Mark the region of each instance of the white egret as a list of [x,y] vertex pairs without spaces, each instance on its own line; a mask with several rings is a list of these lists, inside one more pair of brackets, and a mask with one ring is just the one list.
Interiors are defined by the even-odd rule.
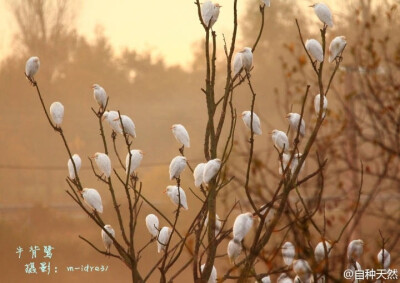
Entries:
[[208,184],[212,178],[216,176],[221,166],[221,160],[217,158],[218,159],[214,159],[210,160],[205,164],[203,174],[203,182],[206,184]]
[[32,83],[35,82],[34,77],[35,75],[38,71],[40,66],[40,62],[38,57],[34,56],[32,57],[30,57],[26,62],[25,70],[25,74],[27,77]]
[[94,210],[100,213],[104,212],[103,211],[103,207],[101,197],[97,190],[92,188],[84,188],[82,191],[82,195],[84,199],[85,202]]
[[340,56],[346,45],[347,44],[345,36],[336,36],[331,42],[329,48],[329,61],[330,63],[334,61],[336,58]]
[[285,273],[283,273],[278,277],[277,282],[278,283],[293,283],[293,280]]
[[204,168],[206,164],[207,163],[199,163],[195,168],[193,172],[194,179],[194,183],[196,187],[200,187],[203,182],[203,178]]
[[308,39],[305,44],[305,46],[310,55],[316,59],[317,61],[321,62],[324,60],[324,56],[322,47],[320,43],[317,40],[313,39]]
[[[348,270],[349,268],[352,272],[353,276],[351,279],[352,279],[356,276],[354,276],[355,270],[362,271],[362,268],[359,262],[355,261],[357,262],[351,263],[348,265]],[[360,281],[357,279],[355,279],[350,282],[354,283],[358,283]],[[380,283],[380,282],[379,278],[376,283]]]
[[298,260],[294,260],[293,263],[293,270],[300,279],[302,283],[311,283],[313,278],[312,272],[311,268],[309,264],[306,260],[300,259]]
[[[261,278],[261,282],[264,283],[271,283],[271,281],[270,276],[263,276],[265,277]],[[257,282],[258,281],[254,282],[257,283]]]
[[153,237],[157,237],[157,236],[159,232],[159,220],[157,216],[153,214],[148,214],[145,219],[146,225],[147,228],[149,232],[152,236]]
[[275,129],[271,132],[273,141],[275,146],[280,150],[284,150],[284,152],[288,152],[289,150],[289,141],[287,136],[285,132],[281,131]]
[[377,256],[379,266],[380,266],[384,269],[389,269],[391,260],[390,253],[385,249],[381,249]]
[[[276,213],[276,211],[272,206],[269,210],[269,211],[265,218],[264,225],[267,226],[272,222]],[[259,214],[264,215],[268,209],[268,207],[265,207],[264,209],[259,212],[261,213]]]
[[92,157],[95,161],[96,164],[98,168],[107,178],[110,177],[112,168],[111,167],[111,161],[107,154],[98,152],[96,152]]
[[322,3],[316,3],[312,5],[309,7],[313,7],[316,15],[323,23],[330,27],[333,27],[333,23],[332,16],[331,12],[329,8],[326,4]]
[[[298,166],[299,161],[300,157],[301,159],[302,153],[295,153],[291,162],[290,168],[291,174],[294,174]],[[285,170],[287,165],[288,164],[291,157],[291,155],[287,154],[284,153],[282,157],[283,167],[279,161],[279,174],[282,175],[282,166],[284,171]],[[306,162],[304,160],[303,163],[299,171],[300,174],[304,169],[304,167]]]
[[180,175],[182,171],[186,168],[187,162],[186,157],[182,156],[177,156],[173,158],[170,164],[169,169],[170,180],[171,180],[175,178],[180,178]]
[[264,3],[266,7],[270,7],[270,0],[263,0],[263,4]]
[[56,127],[60,127],[63,120],[64,114],[64,106],[59,102],[53,102],[50,107],[50,112],[52,119],[55,124]]
[[[261,135],[262,133],[261,127],[260,120],[256,113],[253,112],[253,118],[252,125],[253,131],[255,135]],[[244,123],[247,128],[251,129],[251,111],[243,111],[241,116]]]
[[129,161],[130,160],[129,176],[130,175],[132,175],[135,170],[139,167],[143,158],[144,153],[140,150],[135,149],[130,151],[131,155],[131,158],[129,158],[129,153],[127,154],[126,159],[126,173],[128,173]]
[[122,129],[120,125],[119,116],[118,112],[116,111],[105,111],[103,114],[103,120],[106,119],[106,120],[114,132],[121,134],[122,134]]
[[201,9],[201,13],[202,17],[204,23],[207,27],[212,28],[212,27],[218,19],[218,18],[220,11],[221,6],[217,3],[215,3],[215,4],[210,1],[205,1],[202,5]]
[[173,124],[171,128],[173,134],[178,142],[182,144],[185,147],[189,148],[190,146],[190,138],[188,133],[186,129],[183,125],[179,124]]
[[358,260],[361,256],[363,254],[363,250],[364,242],[360,239],[356,240],[354,240],[349,243],[347,250],[347,256],[350,262],[354,262]]
[[238,215],[236,218],[233,225],[233,236],[237,241],[241,242],[253,226],[254,218],[253,214],[249,212]]
[[[120,123],[119,124],[121,129],[121,133],[124,131],[125,133],[126,134],[134,138],[136,137],[135,125],[131,118],[126,115],[121,115],[121,119],[123,127],[123,131],[122,130]],[[119,121],[120,122],[119,116],[118,115],[116,119],[115,117],[115,121]]]
[[[67,163],[69,174],[70,179],[74,180],[76,178],[75,173],[74,167],[72,162],[70,158]],[[79,155],[78,154],[74,154],[72,157],[73,160],[75,164],[77,174],[79,171],[81,167],[81,159]]]
[[241,51],[240,51],[242,54],[242,61],[243,67],[247,72],[251,72],[250,71],[252,67],[253,61],[253,55],[252,50],[250,47],[246,47]]
[[157,243],[158,249],[158,253],[159,253],[163,250],[165,250],[172,232],[172,228],[164,226],[160,231],[160,232],[158,235]]
[[103,243],[106,249],[106,252],[109,253],[110,253],[110,249],[112,244],[113,244],[113,240],[111,238],[105,231],[106,229],[115,239],[115,232],[111,225],[106,224],[108,225],[103,226],[105,227],[101,230],[101,235]]
[[[292,132],[293,130],[296,134],[297,133],[299,125],[301,115],[297,113],[288,113],[286,117],[288,119]],[[306,128],[304,119],[302,117],[301,121],[300,128],[299,134],[300,132],[300,136],[304,137]]]
[[227,248],[227,252],[229,260],[229,261],[231,264],[235,262],[236,259],[240,254],[242,250],[242,246],[240,242],[241,241],[235,240],[237,239],[233,239],[229,241]]
[[94,98],[99,105],[102,110],[104,110],[106,106],[107,100],[107,95],[104,89],[104,88],[97,84],[93,84],[92,86]]
[[[325,251],[324,244],[323,242],[319,242],[315,248],[314,253],[315,259],[317,263],[319,263],[325,260]],[[328,241],[325,241],[326,250],[328,254],[328,257],[332,256],[331,255],[332,246],[331,245]]]
[[[187,200],[186,195],[184,191],[180,186],[179,189],[179,193],[178,191],[178,187],[176,186],[167,186],[167,187],[164,192],[165,193],[167,194],[173,204],[176,204],[174,205],[178,206],[179,202],[183,208],[186,210],[188,210]],[[180,202],[179,201],[180,198]]]
[[295,254],[295,246],[290,242],[288,241],[284,243],[281,248],[282,255],[284,262],[287,266],[290,266],[292,264]]
[[[207,282],[210,283],[216,283],[217,281],[217,271],[214,265],[212,268],[212,270],[210,276]],[[205,264],[203,264],[203,266],[202,264],[200,268],[201,270],[202,273],[205,266]]]
[[[314,99],[314,108],[317,116],[319,115],[320,109],[320,94],[317,94]],[[327,96],[324,96],[323,107],[322,119],[323,118],[324,118],[326,114],[326,110],[328,106],[328,101],[326,97]]]
[[233,62],[233,77],[234,77],[240,72],[243,67],[242,53],[241,52],[237,52],[234,57]]
[[[215,226],[215,236],[217,236],[220,232],[222,228],[222,222],[218,215],[216,213]],[[208,213],[204,223],[204,226],[207,227],[208,223],[209,213]]]

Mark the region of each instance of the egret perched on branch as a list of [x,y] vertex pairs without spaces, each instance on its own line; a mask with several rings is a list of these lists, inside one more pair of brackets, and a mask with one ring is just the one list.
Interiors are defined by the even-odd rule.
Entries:
[[184,191],[180,186],[179,189],[179,193],[178,191],[178,187],[176,186],[167,186],[167,187],[164,191],[168,196],[170,198],[171,202],[177,206],[180,204],[185,210],[188,210],[186,195]]
[[111,161],[107,154],[103,153],[96,152],[92,157],[95,161],[96,164],[99,169],[107,178],[110,177],[111,173]]
[[[324,260],[325,260],[325,251],[324,244],[323,242],[319,242],[315,248],[314,254],[316,262],[319,263]],[[330,257],[332,248],[331,244],[327,241],[325,241],[326,250],[328,255],[328,257]]]
[[[262,133],[260,122],[260,120],[256,113],[253,112],[253,117],[252,126],[254,134],[259,135],[263,134]],[[251,111],[243,111],[241,116],[243,121],[247,128],[251,129]]]
[[233,239],[229,241],[227,248],[227,252],[229,260],[229,261],[231,264],[235,262],[236,259],[240,254],[242,250],[242,247],[241,242],[235,239]]
[[92,86],[94,98],[99,105],[102,110],[104,110],[106,106],[107,100],[107,95],[104,89],[104,88],[97,84],[93,84]]
[[385,249],[381,249],[377,256],[378,264],[384,269],[389,269],[391,260],[390,253]]
[[[129,175],[132,175],[135,170],[139,167],[141,162],[143,158],[143,151],[135,149],[130,151],[131,155],[131,159],[128,152],[126,159],[126,174],[127,172],[129,167]],[[129,166],[129,160],[131,161],[130,164],[130,169]]]
[[[288,120],[291,128],[296,134],[299,126],[300,118],[301,115],[297,113],[288,113],[286,117]],[[305,129],[306,131],[305,122],[303,118],[301,119],[300,130],[300,134],[303,138],[305,135]]]
[[172,180],[175,178],[180,178],[180,175],[182,171],[186,168],[187,162],[186,157],[181,156],[177,156],[173,158],[170,164],[169,169],[170,180]]
[[34,77],[38,70],[39,70],[40,64],[39,58],[35,56],[31,57],[26,61],[25,71],[25,74],[31,83],[34,83],[35,81]]
[[262,0],[262,1],[265,5],[266,7],[270,7],[270,0]]
[[105,227],[101,230],[101,235],[103,243],[106,249],[106,252],[109,253],[110,253],[110,249],[112,244],[113,244],[113,240],[111,238],[105,231],[106,229],[115,239],[115,232],[111,225],[106,224],[108,225],[103,226]]
[[53,102],[50,107],[50,112],[52,119],[55,124],[56,127],[60,127],[63,120],[64,114],[64,106],[59,102]]
[[[210,276],[207,282],[210,283],[216,283],[217,281],[217,271],[214,265],[212,268],[212,270]],[[200,268],[201,270],[202,273],[205,266],[205,264],[203,264],[203,266],[202,264]]]
[[104,212],[103,211],[103,207],[101,197],[97,190],[92,188],[84,188],[81,193],[83,197],[85,202],[94,210],[100,213]]
[[234,57],[233,62],[233,77],[235,77],[240,72],[243,67],[242,53],[241,52],[237,52]]
[[272,141],[273,139],[274,144],[277,148],[281,150],[284,149],[285,153],[289,151],[289,143],[287,135],[282,131],[276,130],[276,129],[271,132],[272,136]]
[[253,55],[252,50],[250,47],[246,47],[241,51],[240,51],[242,54],[242,59],[243,67],[247,72],[251,72],[250,71],[252,67],[253,61]]
[[286,242],[282,245],[281,249],[282,255],[284,262],[287,266],[290,266],[292,264],[295,254],[295,246],[290,242]]
[[310,54],[312,56],[318,61],[321,62],[323,62],[324,58],[323,50],[321,45],[317,40],[313,39],[308,39],[305,44],[305,46],[307,50]]
[[331,42],[329,48],[329,61],[330,63],[334,61],[337,57],[340,57],[347,43],[346,40],[345,36],[336,36]]
[[180,151],[183,155],[183,151],[184,147],[190,148],[190,138],[188,133],[184,126],[180,124],[173,124],[171,128],[173,134],[178,142],[182,144],[182,148],[181,146]]
[[[215,236],[217,236],[220,232],[222,228],[222,222],[218,215],[216,213],[215,222]],[[205,225],[207,228],[208,223],[209,213],[208,213],[204,223],[204,227]]]
[[203,178],[204,170],[206,163],[199,163],[195,168],[193,172],[195,186],[198,187],[200,187],[203,182]]
[[119,116],[118,112],[116,111],[105,111],[103,114],[103,120],[106,119],[106,120],[114,132],[121,134],[122,134],[122,129],[120,125]]
[[150,214],[145,217],[146,226],[149,232],[152,236],[153,237],[157,237],[157,236],[159,232],[159,220],[157,216],[153,214]]
[[217,158],[218,159],[214,159],[210,160],[205,164],[203,174],[203,182],[206,184],[208,184],[213,177],[215,177],[220,169],[221,165],[221,160]]
[[159,235],[158,236],[157,243],[158,249],[158,253],[162,252],[161,251],[166,249],[166,245],[168,244],[170,236],[172,232],[172,229],[169,227],[164,226],[160,231]]
[[293,280],[285,273],[283,273],[278,277],[277,282],[278,283],[293,283]]
[[254,220],[254,216],[249,212],[238,215],[236,218],[233,225],[233,236],[237,241],[241,242],[250,230],[253,225]]
[[[135,125],[131,118],[126,115],[121,115],[121,119],[124,133],[134,138],[136,137],[135,126]],[[118,117],[113,120],[115,121],[120,121],[119,114]],[[119,125],[121,129],[121,134],[122,132],[122,128],[119,122]]]
[[316,15],[323,23],[330,27],[333,27],[332,15],[330,10],[328,6],[326,4],[322,3],[316,3],[312,5],[309,7],[313,7]]
[[305,283],[309,283],[313,282],[312,279],[313,279],[312,272],[311,268],[307,261],[302,259],[298,259],[300,260],[294,260],[293,263],[293,270],[297,275],[301,281],[299,282]]
[[220,7],[223,7],[216,3],[215,4],[210,1],[205,1],[202,5],[201,9],[201,13],[203,21],[206,26],[210,28],[214,25],[218,18],[220,11]]
[[[75,173],[74,167],[72,162],[70,158],[67,163],[69,174],[70,179],[74,180],[76,178]],[[77,174],[79,171],[81,167],[81,159],[79,155],[78,154],[74,154],[72,157],[73,160],[75,164]]]
[[364,243],[361,239],[357,239],[359,240],[354,240],[349,243],[347,251],[347,256],[350,262],[355,262],[360,258],[363,253],[363,249]]
[[[267,226],[271,223],[274,218],[274,217],[276,213],[276,211],[272,206],[269,210],[269,211],[265,218],[264,225]],[[267,212],[268,208],[269,207],[265,207],[264,209],[260,211],[260,214],[263,215]]]
[[[317,94],[314,99],[314,108],[317,116],[319,115],[320,109],[320,94]],[[323,107],[322,118],[324,118],[326,114],[326,110],[328,106],[328,101],[326,97],[327,96],[324,96]]]

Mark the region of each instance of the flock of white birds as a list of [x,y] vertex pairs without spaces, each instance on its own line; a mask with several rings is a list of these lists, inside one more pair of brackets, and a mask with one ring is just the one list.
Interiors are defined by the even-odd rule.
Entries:
[[[100,108],[100,113],[104,112],[103,117],[115,133],[136,138],[135,125],[131,118],[116,111],[105,111],[108,101],[108,97],[104,88],[97,84],[93,84],[93,95]],[[250,211],[237,216],[233,225],[233,238],[228,242],[227,252],[229,260],[233,264],[242,251],[242,242],[253,226],[255,216]],[[172,159],[169,168],[170,181],[176,179],[178,185],[169,185],[164,191],[174,205],[188,211],[187,199],[185,192],[180,186],[180,175],[187,166],[187,159],[183,156],[177,156]],[[295,282],[312,282],[313,278],[311,267],[305,259],[295,259],[296,251],[295,246],[289,242],[285,242],[281,248],[284,263],[287,267],[291,267],[296,274]],[[221,168],[221,159],[213,159],[203,163],[199,163],[195,168],[193,174],[195,187],[205,186],[217,176]],[[166,249],[173,228],[165,226],[160,229],[158,216],[149,213],[145,220],[147,229],[152,237],[157,239],[158,253]],[[273,143],[283,154],[282,164],[279,165],[279,174],[283,173],[291,157],[289,140],[285,132],[276,129],[271,132]],[[233,76],[234,80],[244,69],[247,75],[251,71],[253,63],[253,56],[251,47],[246,47],[241,51],[236,53],[233,60]],[[221,6],[217,3],[206,1],[202,4],[201,11],[203,23],[208,28],[212,28],[218,18]],[[94,212],[103,213],[103,208],[101,197],[98,191],[93,188],[84,188],[81,193],[84,200]],[[362,256],[364,244],[362,240],[353,240],[346,251],[351,269],[362,269],[357,260]],[[141,163],[144,153],[138,149],[133,149],[126,156],[126,173],[133,177]],[[245,126],[256,135],[262,135],[261,123],[257,114],[250,111],[243,111],[241,116]],[[110,178],[112,171],[111,161],[107,154],[96,152],[92,157],[103,177]],[[286,117],[288,119],[291,130],[303,137],[306,133],[306,124],[299,113],[288,113]],[[329,47],[329,63],[340,57],[346,45],[345,36],[337,36],[332,41]],[[318,18],[323,22],[325,27],[333,27],[332,15],[328,6],[322,3],[317,3],[312,6]],[[182,147],[190,148],[190,138],[188,132],[182,124],[175,124],[171,126],[172,133]],[[313,58],[319,62],[324,62],[324,56],[321,44],[316,39],[308,39],[305,44],[306,49]],[[38,57],[31,57],[26,61],[25,75],[33,85],[37,84],[34,78],[39,69],[40,62]],[[53,102],[50,107],[50,114],[56,128],[60,128],[64,118],[64,106],[59,102]],[[332,244],[328,241],[317,243],[314,253],[317,264],[326,259],[326,252],[331,255]],[[74,154],[67,164],[70,179],[75,180],[83,161],[78,154]],[[109,225],[105,225],[101,232],[101,236],[107,253],[109,254],[113,241],[110,235],[115,238],[115,230]],[[383,268],[388,268],[390,264],[390,254],[385,250],[381,250],[377,257],[379,262],[383,263]],[[296,169],[301,153],[296,153],[293,157],[290,167],[292,174]],[[314,101],[315,114],[320,115],[320,94],[316,94]],[[294,281],[284,272],[279,277],[277,283],[289,283]],[[222,227],[222,221],[217,214],[215,236],[218,237]],[[265,225],[269,224],[275,216],[275,210],[271,208],[265,220]],[[208,282],[217,282],[217,271],[214,266]],[[328,102],[324,95],[322,118],[325,118]],[[261,279],[263,283],[272,281],[268,275]],[[265,6],[270,7],[270,0],[263,0]],[[321,279],[323,283],[323,275],[317,275]],[[260,212],[265,213],[267,208]],[[207,215],[206,226],[208,221]]]

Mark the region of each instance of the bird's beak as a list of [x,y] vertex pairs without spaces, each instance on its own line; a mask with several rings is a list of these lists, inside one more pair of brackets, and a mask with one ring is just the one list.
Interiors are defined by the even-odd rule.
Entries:
[[171,126],[170,128],[172,131],[173,127],[173,126]]
[[164,195],[167,191],[167,189],[166,189],[163,191]]
[[271,132],[268,132],[268,134],[272,134],[272,130]]
[[289,114],[285,116],[285,118],[289,118],[290,115]]
[[145,155],[145,152],[141,150],[140,153],[141,151],[142,155]]
[[89,157],[92,159],[96,158],[95,157],[95,155]]

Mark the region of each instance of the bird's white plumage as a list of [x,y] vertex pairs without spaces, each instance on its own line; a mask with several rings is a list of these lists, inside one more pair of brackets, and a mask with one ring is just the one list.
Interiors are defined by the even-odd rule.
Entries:
[[[299,161],[300,157],[301,159],[302,153],[298,153],[294,154],[290,167],[291,174],[294,174],[298,166]],[[282,157],[282,159],[283,167],[280,162],[279,167],[279,174],[282,175],[282,166],[284,171],[285,170],[288,163],[289,163],[291,156],[288,154],[284,153]],[[307,162],[303,161],[303,163],[299,171],[300,174],[304,169],[305,163]]]
[[241,52],[237,52],[234,57],[233,62],[233,77],[234,77],[240,72],[243,67],[242,54]]
[[102,109],[104,109],[106,105],[107,101],[107,95],[104,89],[104,88],[97,84],[93,84],[93,86],[92,86],[94,98],[101,108]]
[[[261,280],[262,283],[271,283],[271,281],[270,276],[264,276]],[[257,282],[258,281],[254,282],[257,283]]]
[[289,267],[292,263],[295,255],[295,246],[290,242],[285,242],[282,246],[281,250],[283,259],[285,264]]
[[206,164],[207,163],[199,163],[195,168],[193,172],[194,179],[194,183],[196,187],[200,187],[203,182],[203,178],[204,168]]
[[329,62],[331,62],[335,60],[338,56],[340,56],[347,43],[345,37],[343,36],[336,36],[331,42],[329,48]]
[[[70,158],[67,163],[69,174],[70,179],[74,180],[76,178],[75,173],[74,167],[72,162]],[[72,157],[73,161],[74,161],[77,173],[79,173],[79,171],[81,167],[81,159],[79,155],[78,154],[74,154]]]
[[[216,283],[217,281],[217,271],[214,265],[212,268],[212,270],[210,276],[208,280],[208,283]],[[202,264],[200,270],[201,268],[201,272],[203,272],[203,271],[205,264]]]
[[270,7],[270,0],[263,0],[263,4],[264,3],[266,7]]
[[242,250],[242,246],[240,242],[234,239],[233,239],[229,241],[227,248],[227,252],[230,263],[234,263],[236,259],[240,254]]
[[[216,213],[215,226],[215,236],[217,236],[220,232],[222,228],[222,222],[218,215]],[[208,224],[208,220],[209,216],[207,213],[207,216],[205,220],[204,226],[207,227]]]
[[320,20],[324,23],[330,27],[333,27],[333,23],[332,16],[331,12],[329,8],[326,4],[322,3],[317,3],[310,6],[314,8],[315,13]]
[[253,55],[252,50],[250,47],[246,47],[241,51],[242,55],[242,60],[243,68],[248,72],[250,72],[251,69],[253,64]]
[[[272,222],[274,217],[276,213],[276,211],[272,206],[269,210],[264,222],[265,226],[267,226]],[[260,211],[260,214],[263,215],[267,212],[268,208],[269,207],[265,207],[264,209]]]
[[[130,151],[131,153],[131,159],[128,152],[126,159],[126,174],[127,172],[129,167],[129,175],[133,175],[132,174],[140,165],[143,158],[143,152],[140,150],[135,149]],[[129,165],[129,160],[131,161],[130,164],[130,168]]]
[[[253,112],[253,117],[252,126],[254,134],[259,135],[263,134],[262,133],[261,127],[261,123],[259,118],[257,114]],[[251,129],[251,111],[243,111],[242,114],[242,119],[244,123],[247,128]]]
[[153,214],[150,214],[145,217],[146,226],[149,232],[152,236],[153,237],[157,237],[158,233],[159,233],[158,228],[159,230],[159,220],[157,216]]
[[38,72],[40,65],[40,61],[38,57],[36,56],[32,56],[34,57],[30,57],[26,62],[25,71],[26,76],[32,81],[34,81],[34,77],[37,72]]
[[[123,127],[124,133],[134,138],[136,137],[136,134],[135,125],[131,118],[126,115],[121,115],[121,119]],[[122,128],[120,124],[119,124],[121,129],[121,133],[122,132]],[[119,121],[119,117],[117,117],[118,122]]]
[[105,111],[103,114],[103,119],[107,119],[106,120],[113,131],[117,133],[122,134],[122,129],[120,125],[119,116],[118,112],[116,111]]
[[390,253],[385,249],[381,249],[377,256],[378,264],[384,269],[389,269],[391,260]]
[[82,195],[84,199],[84,200],[92,209],[98,211],[96,212],[102,213],[103,211],[103,207],[101,197],[97,190],[92,188],[84,188],[82,191]]
[[[296,134],[298,129],[301,115],[297,113],[288,113],[286,117],[288,119],[292,132],[293,130]],[[300,127],[300,131],[299,131],[301,136],[304,137],[305,135],[306,128],[304,119],[302,117]]]
[[215,3],[215,4],[210,1],[206,1],[202,4],[201,9],[201,13],[203,21],[205,25],[211,28],[216,22],[218,19],[219,14],[220,12],[220,8],[221,6],[217,3]]
[[238,215],[236,218],[233,225],[233,236],[237,241],[241,242],[250,230],[253,225],[254,219],[252,213],[249,212]]
[[314,57],[317,61],[321,62],[324,60],[324,56],[322,47],[320,43],[317,40],[313,39],[308,39],[305,44],[305,46],[307,50],[313,58]]
[[221,160],[217,158],[218,159],[214,159],[210,160],[205,164],[203,174],[203,182],[206,184],[208,184],[213,177],[216,176],[220,168],[221,164]]
[[[317,116],[319,115],[320,109],[320,94],[317,94],[314,99],[314,108]],[[323,107],[322,119],[323,118],[324,118],[326,114],[326,110],[328,106],[328,101],[326,97],[327,96],[324,96]]]
[[354,240],[349,243],[347,251],[347,256],[350,262],[354,262],[358,260],[361,256],[363,254],[363,250],[364,242],[360,239],[356,239],[358,240]]
[[190,147],[190,138],[188,133],[186,129],[183,125],[179,124],[173,124],[171,128],[172,132],[175,137],[177,141],[183,145],[188,148]]
[[113,244],[113,240],[111,238],[104,230],[107,230],[115,239],[115,232],[111,225],[106,224],[108,225],[103,226],[105,227],[101,230],[101,235],[103,243],[106,249],[106,252],[109,253],[110,251],[111,245]]
[[281,150],[284,149],[285,153],[289,151],[289,141],[287,136],[285,132],[281,131],[275,129],[275,130],[272,131],[272,139],[276,147]]
[[311,267],[307,261],[302,259],[298,259],[293,261],[293,270],[300,279],[302,283],[309,283],[313,282],[312,279],[313,279]]
[[186,158],[182,156],[177,156],[173,158],[170,164],[169,169],[170,180],[174,179],[175,178],[179,178],[182,171],[186,168],[187,162]]
[[293,283],[293,280],[285,273],[283,273],[278,277],[277,282],[278,283]]
[[[351,282],[353,283],[357,283],[361,282],[359,280],[354,278],[355,276],[354,277],[355,270],[363,271],[362,270],[362,268],[359,262],[352,262],[354,263],[349,263],[348,268],[349,269],[351,270],[353,275],[352,278],[348,278],[352,280]],[[378,279],[376,283],[380,282],[379,281]]]
[[109,157],[104,153],[96,152],[93,157],[97,166],[99,169],[107,178],[110,177],[111,173],[111,161]]
[[57,127],[61,126],[63,120],[64,114],[64,106],[59,102],[53,102],[50,107],[50,113],[53,121]]
[[166,190],[165,191],[169,198],[170,198],[171,202],[177,206],[178,206],[179,202],[179,197],[180,199],[180,203],[182,207],[186,210],[188,210],[187,200],[186,195],[183,189],[180,187],[178,192],[178,187],[176,186],[167,186]]
[[[325,260],[325,251],[324,244],[323,242],[319,242],[315,248],[314,253],[315,259],[317,263],[321,262],[321,261]],[[325,241],[326,250],[329,258],[331,255],[331,251],[332,247],[330,243],[327,241]]]
[[159,235],[158,236],[157,243],[158,249],[158,253],[162,252],[161,251],[166,249],[166,245],[168,244],[169,239],[172,232],[172,229],[169,227],[164,226],[160,231]]

